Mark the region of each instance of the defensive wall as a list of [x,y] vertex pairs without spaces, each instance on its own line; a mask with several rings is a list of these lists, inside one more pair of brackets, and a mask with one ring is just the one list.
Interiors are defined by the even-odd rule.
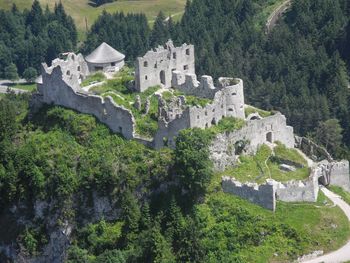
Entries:
[[[203,107],[197,106],[185,107],[185,97],[181,96],[168,104],[160,98],[159,107],[159,120],[158,124],[159,128],[154,139],[154,148],[160,148],[165,146],[165,139],[168,146],[175,146],[174,139],[181,129],[198,127],[199,128],[208,128],[218,123],[222,118],[226,117],[245,118],[244,107],[244,100],[243,81],[239,79],[223,78],[219,78],[219,88],[214,87],[212,78],[208,76],[201,77],[201,82],[197,82],[193,87],[192,82],[197,77],[189,78],[191,82],[186,82],[179,84],[191,88],[180,88],[186,95],[198,94],[200,96],[212,99],[212,102]],[[177,72],[173,72],[173,76],[178,77],[179,75],[184,76],[190,76],[190,75]],[[174,88],[179,90],[179,85],[175,85]],[[209,96],[203,96],[203,94],[212,94]],[[193,91],[197,89],[197,92]]]
[[285,116],[280,113],[276,113],[276,114],[259,120],[259,119],[248,120],[243,128],[235,131],[218,134],[214,139],[210,147],[211,159],[213,161],[215,170],[224,171],[228,166],[232,166],[236,164],[238,157],[242,152],[237,150],[243,146],[243,152],[247,154],[255,154],[259,146],[267,142],[271,143],[275,141],[279,141],[287,147],[290,148],[294,148],[294,139],[293,128],[287,125]]
[[80,87],[78,76],[72,73],[74,69],[82,68],[86,66],[86,63],[78,60],[76,55],[72,55],[68,58],[68,62],[63,60],[56,60],[50,68],[45,64],[43,64],[42,75],[42,83],[37,85],[39,94],[36,94],[36,98],[42,102],[48,104],[53,104],[62,106],[79,111],[80,112],[93,115],[103,123],[107,125],[112,131],[122,134],[125,138],[130,139],[134,138],[135,122],[134,118],[130,110],[116,104],[111,97],[104,98],[83,92]]
[[172,83],[172,71],[177,70],[193,74],[195,73],[195,67],[194,46],[185,44],[179,47],[175,47],[170,39],[164,46],[159,46],[154,50],[150,50],[142,57],[138,57],[135,64],[135,90],[141,93],[150,87],[160,85],[166,88],[170,88]]
[[264,184],[260,185],[249,183],[243,184],[231,177],[222,177],[222,188],[224,192],[236,195],[253,203],[262,206],[262,207],[270,210],[275,211],[276,205],[276,187],[274,182],[268,181]]

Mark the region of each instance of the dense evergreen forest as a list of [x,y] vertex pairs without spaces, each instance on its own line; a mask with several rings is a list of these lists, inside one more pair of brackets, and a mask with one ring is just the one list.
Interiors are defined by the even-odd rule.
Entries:
[[[196,69],[198,74],[209,74],[215,77],[224,76],[233,76],[242,78],[245,82],[246,101],[261,108],[278,110],[286,115],[289,122],[295,129],[298,134],[312,136],[316,139],[320,137],[316,134],[327,124],[326,120],[335,119],[341,124],[335,127],[335,132],[343,128],[342,141],[336,140],[330,143],[320,140],[331,152],[339,157],[347,157],[343,149],[350,145],[350,108],[348,82],[348,72],[350,52],[349,31],[349,3],[345,0],[306,1],[302,0],[295,0],[291,9],[268,37],[262,28],[257,25],[256,16],[260,12],[265,1],[249,0],[188,0],[182,20],[177,24],[170,19],[166,23],[164,14],[160,13],[151,32],[142,29],[145,33],[132,35],[136,38],[132,42],[125,32],[135,32],[136,27],[144,28],[144,24],[135,25],[134,19],[126,18],[129,22],[115,30],[116,26],[108,30],[107,21],[118,23],[124,15],[120,14],[113,15],[103,14],[92,28],[85,45],[92,48],[102,41],[106,41],[125,52],[131,43],[143,42],[133,51],[128,51],[130,62],[138,55],[142,55],[149,46],[153,47],[171,38],[178,44],[185,42],[195,44],[196,56]],[[133,31],[129,30],[127,26],[133,28]]]
[[52,13],[47,7],[44,11],[37,0],[36,0],[33,3],[31,10],[25,10],[21,13],[14,4],[11,11],[0,10],[0,78],[9,79],[16,79],[18,75],[23,76],[25,71],[29,72],[35,70],[34,74],[39,71],[42,62],[50,63],[55,58],[62,52],[71,51],[77,46],[77,31],[72,18],[65,13],[63,6],[61,2],[57,3]]

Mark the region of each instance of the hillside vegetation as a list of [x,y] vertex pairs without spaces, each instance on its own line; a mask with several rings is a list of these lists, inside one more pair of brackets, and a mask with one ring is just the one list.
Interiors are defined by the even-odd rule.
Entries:
[[[186,0],[140,0],[136,1],[128,0],[120,0],[102,5],[98,7],[95,7],[89,4],[89,0],[61,0],[68,14],[72,16],[76,24],[79,31],[86,32],[86,24],[85,17],[87,20],[88,29],[92,25],[100,14],[105,10],[110,13],[118,12],[131,13],[145,13],[148,19],[152,23],[155,19],[158,13],[161,11],[168,15],[175,15],[175,17],[179,18],[178,14],[183,12]],[[24,0],[14,0],[12,1],[0,0],[0,8],[10,9],[13,3],[17,5],[20,10],[25,8],[30,9],[32,1]],[[48,5],[50,9],[53,9],[54,5],[60,1],[40,0],[41,5],[44,7]]]
[[[40,255],[42,249],[49,241],[49,234],[67,222],[74,228],[68,253],[68,262],[100,263],[105,262],[258,262],[290,260],[319,248],[327,251],[337,248],[347,240],[350,230],[346,217],[338,207],[333,207],[321,193],[317,204],[278,204],[276,214],[241,199],[222,192],[219,179],[213,172],[209,154],[209,146],[212,133],[199,129],[183,130],[176,139],[176,150],[164,149],[156,152],[136,142],[128,141],[110,132],[107,127],[97,122],[96,118],[59,107],[47,106],[28,120],[28,96],[7,95],[0,101],[0,221],[7,228],[0,228],[0,243],[11,244],[15,239],[23,255]],[[96,214],[94,208],[97,197],[104,197],[103,206],[111,206],[112,211]],[[33,205],[39,200],[48,206],[40,221],[33,211]],[[21,210],[10,212],[12,206],[21,204]],[[0,253],[0,260],[5,261],[4,255]]]

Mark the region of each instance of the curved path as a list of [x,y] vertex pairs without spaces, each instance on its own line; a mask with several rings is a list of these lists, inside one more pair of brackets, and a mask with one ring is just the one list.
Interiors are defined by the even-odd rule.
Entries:
[[[10,86],[14,84],[12,83],[25,83],[25,81],[24,80],[20,80],[16,82],[14,82],[7,80],[0,80],[0,93],[6,94],[10,90],[14,92],[15,94],[26,93],[30,91],[14,88],[13,88]],[[9,90],[7,89],[10,88]]]
[[291,5],[292,0],[287,0],[282,3],[282,4],[278,6],[268,18],[266,25],[266,34],[270,33],[277,23],[278,20],[282,15]]
[[[321,256],[312,260],[304,261],[304,263],[322,263],[320,262],[329,263],[334,263],[345,262],[350,260],[350,240],[348,243],[341,248],[335,251],[330,253],[323,256]],[[349,221],[350,221],[350,205],[343,201],[340,196],[335,194],[324,187],[320,188],[324,194],[333,202],[337,205],[343,210]]]

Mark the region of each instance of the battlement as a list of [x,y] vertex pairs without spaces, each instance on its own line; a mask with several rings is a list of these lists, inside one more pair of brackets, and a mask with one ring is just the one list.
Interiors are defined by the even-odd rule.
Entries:
[[276,205],[276,200],[275,196],[276,188],[274,181],[267,180],[266,184],[258,185],[253,183],[249,183],[243,184],[238,181],[234,178],[225,176],[226,177],[222,177],[222,187],[224,192],[236,195],[251,202],[270,210],[275,211]]
[[143,57],[138,57],[135,64],[135,91],[142,92],[150,87],[160,85],[166,88],[170,88],[172,81],[172,71],[179,70],[188,73],[193,74],[195,73],[195,69],[194,46],[185,44],[179,47],[174,46],[172,41],[170,39],[164,46],[160,46],[153,50],[148,51]]

